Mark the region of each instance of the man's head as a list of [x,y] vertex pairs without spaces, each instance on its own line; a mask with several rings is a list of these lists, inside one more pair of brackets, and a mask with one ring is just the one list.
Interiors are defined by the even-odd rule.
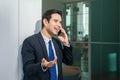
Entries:
[[62,26],[61,24],[62,20],[62,12],[58,10],[52,9],[50,10],[48,10],[43,14],[42,19],[42,30],[43,28],[45,32],[50,35],[57,35],[58,33],[58,32]]
[[42,27],[44,27],[43,19],[47,19],[48,23],[51,18],[51,15],[56,13],[60,15],[62,18],[62,11],[54,9],[49,9],[51,10],[47,10],[42,16]]

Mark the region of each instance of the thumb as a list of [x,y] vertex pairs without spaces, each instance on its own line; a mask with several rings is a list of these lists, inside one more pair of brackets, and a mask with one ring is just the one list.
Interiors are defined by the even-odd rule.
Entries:
[[55,56],[54,61],[56,64],[57,60],[57,56]]

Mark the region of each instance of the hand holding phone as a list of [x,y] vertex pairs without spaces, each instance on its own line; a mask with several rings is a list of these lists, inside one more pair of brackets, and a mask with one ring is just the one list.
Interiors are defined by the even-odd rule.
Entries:
[[58,38],[65,46],[69,46],[68,36],[67,35],[64,29],[62,27],[60,31],[58,31]]

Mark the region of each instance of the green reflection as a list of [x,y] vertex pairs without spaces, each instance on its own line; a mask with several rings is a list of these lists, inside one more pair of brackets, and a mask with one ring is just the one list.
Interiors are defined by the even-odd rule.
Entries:
[[117,53],[111,53],[108,55],[109,63],[109,71],[113,71],[111,72],[116,71],[117,71],[117,62],[116,64],[117,60]]

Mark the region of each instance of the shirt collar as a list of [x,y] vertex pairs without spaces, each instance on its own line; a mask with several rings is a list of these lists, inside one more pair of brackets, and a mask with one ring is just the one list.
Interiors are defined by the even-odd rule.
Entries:
[[50,39],[41,32],[42,35],[45,42],[46,43],[50,42],[48,41],[53,39]]

